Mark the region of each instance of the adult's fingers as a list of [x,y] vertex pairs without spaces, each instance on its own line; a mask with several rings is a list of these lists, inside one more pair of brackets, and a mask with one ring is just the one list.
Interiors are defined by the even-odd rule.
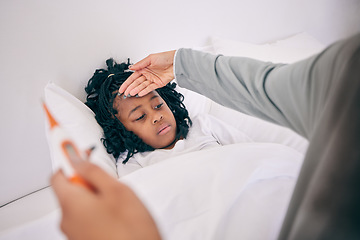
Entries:
[[151,84],[147,86],[147,87],[143,89],[138,92],[138,96],[140,97],[144,96],[154,90],[160,87],[154,83],[151,83]]
[[60,169],[51,177],[51,184],[54,191],[59,201],[60,206],[63,208],[66,206],[66,200],[68,195],[72,193],[70,192],[75,188],[79,189],[79,186],[77,186],[70,182]]
[[125,92],[126,95],[128,95],[129,91],[126,91],[130,85],[140,77],[143,75],[139,72],[135,72],[131,74],[125,82],[121,85],[119,89],[119,93],[121,94]]
[[[133,76],[138,78],[135,79],[133,78],[130,79],[130,77],[123,83],[119,91],[120,92],[121,92],[123,85],[125,88],[124,84],[126,83],[126,88],[124,91],[124,95],[126,96],[130,94],[131,96],[135,96],[137,94],[141,97],[156,89],[157,88],[165,86],[165,85],[160,78],[156,73],[146,68],[138,72],[136,72],[137,74]],[[147,88],[151,83],[151,88]],[[126,82],[129,80],[130,84]]]
[[135,71],[120,87],[119,92],[121,94],[125,92],[126,95],[128,95],[131,89],[129,91],[128,89],[129,85],[131,85],[135,80],[139,78],[142,74],[142,73],[138,71],[141,70],[147,67],[151,64],[151,55],[149,55],[149,56],[145,58],[133,65],[129,67],[129,69]]
[[128,86],[124,93],[126,97],[129,93],[132,96],[134,96],[141,90],[148,85],[146,85],[146,82],[149,82],[144,75],[141,75]]
[[64,192],[69,183],[69,182],[61,170],[58,170],[51,178],[51,184],[53,188],[55,193],[58,197],[60,199],[64,196],[63,192]]
[[97,166],[87,161],[82,161],[75,164],[74,163],[74,168],[78,175],[79,175],[91,186],[92,186],[95,191],[100,192],[104,189],[106,189],[112,186],[112,184],[117,183],[117,181],[103,170]]

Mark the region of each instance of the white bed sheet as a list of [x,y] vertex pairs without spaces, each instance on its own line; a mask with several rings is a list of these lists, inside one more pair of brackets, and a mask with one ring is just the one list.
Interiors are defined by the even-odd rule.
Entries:
[[161,232],[165,239],[262,239],[275,239],[280,228],[298,173],[303,157],[301,153],[291,148],[279,144],[267,143],[240,143],[191,153],[163,161],[125,176],[121,180],[130,186],[143,201],[155,219]]
[[19,226],[15,229],[9,230],[1,234],[0,237],[1,240],[60,240],[67,240],[66,236],[62,233],[59,226],[61,217],[61,213],[59,209],[51,212],[44,216],[29,223]]

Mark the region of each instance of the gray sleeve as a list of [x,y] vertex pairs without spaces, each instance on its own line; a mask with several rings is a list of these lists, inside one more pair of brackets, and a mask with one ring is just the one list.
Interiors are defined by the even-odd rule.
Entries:
[[290,128],[304,137],[308,138],[311,124],[309,120],[312,111],[317,111],[318,109],[312,110],[308,109],[312,104],[313,99],[308,97],[311,83],[312,66],[317,57],[315,56],[291,65],[281,64],[275,64],[242,57],[234,57],[210,54],[189,49],[179,49],[176,55],[175,68],[175,77],[180,86],[184,87],[202,94],[223,105],[244,113]]
[[265,63],[244,58],[215,56],[186,49],[180,49],[176,55],[175,68],[177,81],[180,85],[201,93],[224,105],[249,114],[289,127],[309,139],[309,145],[278,240],[280,239],[359,239],[360,212],[358,207],[360,199],[358,184],[360,180],[359,148],[360,142],[360,33],[352,37],[336,42],[320,53],[299,62],[287,65]]

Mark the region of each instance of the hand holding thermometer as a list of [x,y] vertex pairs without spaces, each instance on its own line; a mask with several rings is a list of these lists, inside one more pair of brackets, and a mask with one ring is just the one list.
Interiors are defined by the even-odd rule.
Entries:
[[90,189],[92,189],[90,185],[74,171],[73,164],[74,161],[81,161],[83,158],[80,153],[75,144],[67,134],[65,130],[61,128],[61,127],[58,123],[50,113],[45,103],[42,104],[44,108],[49,122],[50,128],[50,143],[55,151],[59,151],[61,158],[60,167],[71,182],[82,185]]

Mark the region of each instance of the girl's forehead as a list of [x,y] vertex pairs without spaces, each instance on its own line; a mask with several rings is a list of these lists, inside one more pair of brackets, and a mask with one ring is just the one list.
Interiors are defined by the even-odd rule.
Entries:
[[146,103],[150,102],[154,99],[160,98],[161,99],[162,99],[160,95],[155,91],[153,91],[142,97],[128,97],[124,98],[123,94],[121,95],[117,95],[114,101],[114,105],[113,107],[118,110],[123,110],[145,104]]

